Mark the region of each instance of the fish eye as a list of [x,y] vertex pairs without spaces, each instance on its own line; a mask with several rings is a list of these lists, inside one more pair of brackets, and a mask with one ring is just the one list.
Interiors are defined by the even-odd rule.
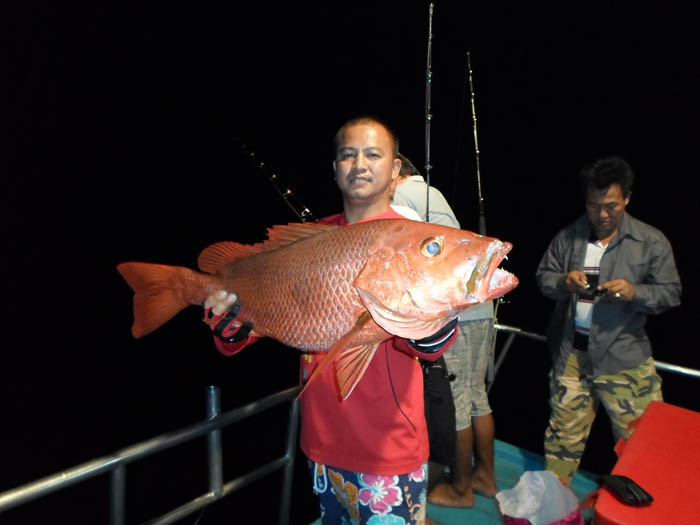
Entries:
[[435,237],[431,237],[426,239],[421,243],[420,248],[421,254],[427,257],[433,257],[440,254],[443,248],[443,242],[441,238]]

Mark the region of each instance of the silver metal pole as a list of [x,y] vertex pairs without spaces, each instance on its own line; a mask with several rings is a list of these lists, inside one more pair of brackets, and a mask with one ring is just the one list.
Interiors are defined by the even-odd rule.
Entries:
[[293,479],[299,421],[299,411],[300,403],[299,399],[295,399],[290,405],[289,419],[285,458],[287,462],[284,471],[284,477],[281,500],[279,521],[280,525],[288,525],[290,516],[292,483]]
[[[221,430],[217,428],[211,431],[207,436],[208,450],[209,490],[216,496],[221,496],[223,489],[223,474],[222,459]],[[210,421],[216,419],[220,413],[220,388],[211,385],[207,390],[207,419]]]
[[663,362],[657,361],[655,360],[654,362],[657,369],[697,378],[700,379],[700,371],[691,368],[670,364]]
[[29,501],[113,470],[118,467],[173,447],[209,433],[212,429],[221,428],[288,401],[292,401],[299,393],[299,387],[293,387],[219,415],[216,421],[205,421],[184,428],[178,431],[164,434],[125,448],[109,455],[100,457],[74,467],[7,491],[0,493],[0,513]]
[[126,471],[125,467],[122,463],[112,470],[110,474],[111,482],[110,508],[111,512],[111,517],[110,521],[111,525],[125,525],[125,504],[126,482]]

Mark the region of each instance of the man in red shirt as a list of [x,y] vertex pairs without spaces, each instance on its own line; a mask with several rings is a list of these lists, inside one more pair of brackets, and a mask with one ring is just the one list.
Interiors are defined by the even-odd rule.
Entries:
[[[314,491],[320,496],[323,523],[366,523],[373,517],[394,516],[403,518],[403,523],[423,523],[425,519],[427,468],[429,444],[424,414],[422,369],[417,358],[436,360],[455,339],[455,320],[433,336],[417,341],[394,337],[381,343],[365,373],[350,397],[343,401],[338,398],[333,367],[327,367],[301,397],[301,432],[300,445],[309,460],[314,480]],[[343,197],[343,213],[321,219],[320,223],[344,225],[380,219],[403,219],[390,206],[392,182],[397,178],[401,167],[396,136],[386,125],[369,116],[348,121],[336,134],[334,169],[337,183]],[[210,324],[214,327],[216,347],[224,354],[232,355],[256,340],[245,332],[229,335],[225,328],[233,319],[237,297],[228,291],[219,291],[204,302]],[[325,354],[321,352],[301,354],[302,382],[306,381]]]

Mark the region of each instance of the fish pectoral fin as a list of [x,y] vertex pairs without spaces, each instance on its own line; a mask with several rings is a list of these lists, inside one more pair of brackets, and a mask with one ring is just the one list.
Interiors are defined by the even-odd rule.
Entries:
[[338,358],[335,364],[336,368],[336,375],[342,401],[347,399],[363,376],[380,343],[373,344],[345,349]]
[[363,329],[368,322],[372,320],[372,316],[365,310],[358,318],[353,328],[338,340],[329,350],[326,355],[316,367],[298,395],[296,399],[300,398],[309,386],[320,374],[327,366],[335,360],[348,343],[357,333]]

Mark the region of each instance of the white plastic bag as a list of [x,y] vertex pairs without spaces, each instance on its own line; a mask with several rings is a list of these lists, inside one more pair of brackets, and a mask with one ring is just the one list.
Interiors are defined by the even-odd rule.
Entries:
[[511,524],[529,523],[533,525],[564,524],[584,524],[583,518],[578,500],[569,487],[565,486],[551,471],[526,471],[521,477],[517,485],[512,489],[500,491],[495,496],[499,504],[504,523]]

